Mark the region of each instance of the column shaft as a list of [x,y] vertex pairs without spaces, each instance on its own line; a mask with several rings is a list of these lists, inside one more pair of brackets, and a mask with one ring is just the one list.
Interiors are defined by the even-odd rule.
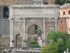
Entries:
[[27,45],[26,42],[27,44],[26,37],[25,26],[25,21],[27,20],[23,19],[23,30],[22,28],[23,32],[22,35],[23,33],[22,38],[22,45],[23,49],[26,49]]
[[59,30],[58,29],[58,21],[56,20],[59,20],[55,18],[55,31]]
[[42,47],[45,47],[46,43],[46,37],[45,26],[45,17],[43,20],[43,29],[42,40]]
[[10,20],[10,47],[14,47],[13,40],[13,20]]

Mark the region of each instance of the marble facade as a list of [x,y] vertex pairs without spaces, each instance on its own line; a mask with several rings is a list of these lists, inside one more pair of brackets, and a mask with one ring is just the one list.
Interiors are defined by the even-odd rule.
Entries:
[[57,21],[58,23],[59,14],[58,9],[59,11],[59,6],[57,5],[11,5],[9,6],[10,12],[9,18],[10,24],[10,47],[15,47],[15,46],[14,42],[11,41],[15,40],[16,35],[19,34],[22,36],[22,46],[23,48],[27,48],[27,46],[28,36],[27,38],[28,34],[27,31],[28,33],[28,29],[31,25],[35,24],[39,26],[42,31],[42,46],[40,47],[45,47],[46,46],[47,36],[48,32],[51,30],[58,30],[58,25]]

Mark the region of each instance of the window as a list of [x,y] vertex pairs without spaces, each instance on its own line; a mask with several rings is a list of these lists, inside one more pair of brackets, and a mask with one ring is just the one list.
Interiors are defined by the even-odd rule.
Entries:
[[70,14],[70,10],[69,9],[68,14]]
[[65,15],[65,11],[63,11],[63,15]]
[[60,16],[60,11],[59,14]]
[[61,19],[61,24],[63,22]]
[[9,8],[8,7],[4,7],[3,10],[3,17],[4,19],[8,19],[9,15]]

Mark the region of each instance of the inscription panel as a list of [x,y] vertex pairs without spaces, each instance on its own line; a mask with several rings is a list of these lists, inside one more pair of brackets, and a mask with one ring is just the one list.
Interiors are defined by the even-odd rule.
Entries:
[[[34,17],[32,18],[37,17],[47,17],[45,18],[50,17],[48,18],[54,17],[52,18],[57,17],[58,17],[58,12],[57,8],[35,8],[31,7],[33,8],[15,8],[13,12],[14,15],[12,15],[16,17],[17,16],[22,17],[20,16],[25,17]],[[19,13],[18,14],[18,12],[19,12]]]

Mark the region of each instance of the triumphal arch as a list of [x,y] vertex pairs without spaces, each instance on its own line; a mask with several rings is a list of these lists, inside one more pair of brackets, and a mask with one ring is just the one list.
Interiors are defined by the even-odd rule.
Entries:
[[42,40],[41,47],[45,47],[46,46],[47,36],[48,32],[51,30],[57,30],[58,28],[58,22],[57,24],[59,16],[58,9],[59,11],[59,6],[57,5],[11,5],[9,6],[10,12],[9,18],[10,24],[10,47],[15,47],[15,39],[16,35],[20,35],[22,38],[22,46],[23,48],[27,48],[27,45],[29,33],[35,34],[33,29],[32,27],[30,31],[29,29],[31,26],[35,26],[36,29],[37,27],[38,26],[41,30],[41,35],[42,39],[41,37]]

